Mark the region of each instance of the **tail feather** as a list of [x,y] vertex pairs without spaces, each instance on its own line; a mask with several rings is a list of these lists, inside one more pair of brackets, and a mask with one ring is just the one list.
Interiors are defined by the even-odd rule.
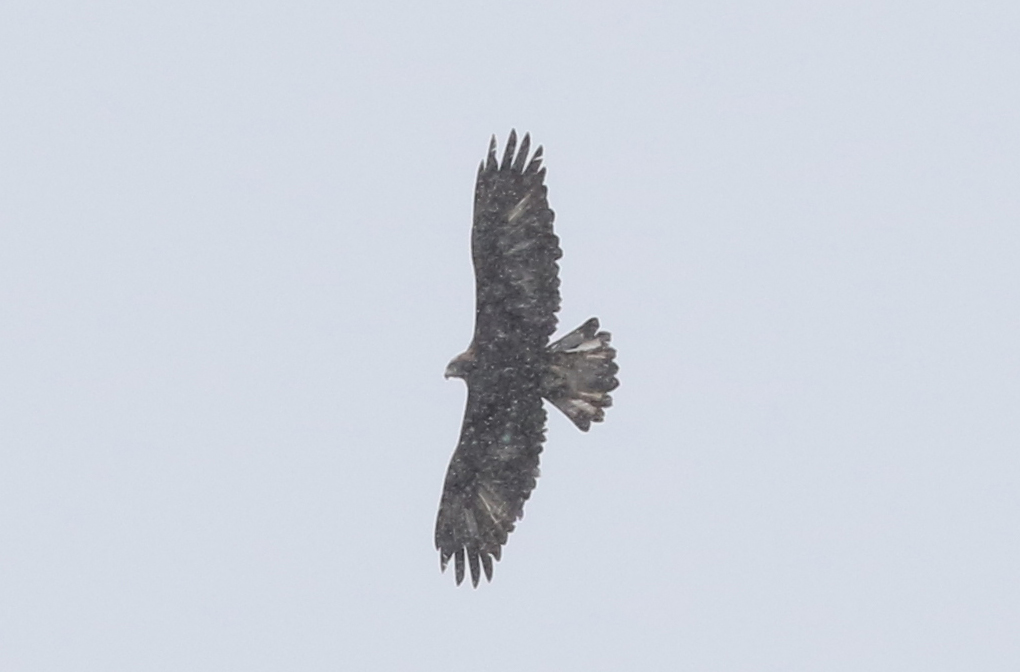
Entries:
[[573,421],[580,430],[588,431],[591,422],[600,422],[604,420],[604,409],[611,406],[612,400],[608,392],[616,388],[620,383],[615,377],[618,367],[614,360],[616,352],[610,345],[611,336],[610,332],[599,331],[598,318],[592,318],[548,347],[549,363],[543,382],[543,395]]

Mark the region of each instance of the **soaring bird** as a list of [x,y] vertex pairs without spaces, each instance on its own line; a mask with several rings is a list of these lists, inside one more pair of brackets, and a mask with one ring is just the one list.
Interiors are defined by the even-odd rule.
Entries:
[[554,213],[548,205],[541,145],[529,159],[530,137],[526,133],[518,149],[516,132],[511,130],[501,162],[497,159],[495,135],[477,173],[471,243],[476,285],[476,314],[473,338],[467,350],[450,361],[444,375],[464,379],[469,391],[460,437],[447,471],[434,536],[442,571],[454,557],[457,585],[463,581],[467,563],[475,588],[482,571],[491,582],[493,559],[499,561],[502,549],[537,481],[546,420],[543,397],[561,410],[583,432],[604,419],[604,408],[611,406],[610,392],[618,386],[615,351],[610,345],[610,333],[599,330],[599,321],[594,317],[550,345],[560,306],[558,263],[562,253],[553,228]]

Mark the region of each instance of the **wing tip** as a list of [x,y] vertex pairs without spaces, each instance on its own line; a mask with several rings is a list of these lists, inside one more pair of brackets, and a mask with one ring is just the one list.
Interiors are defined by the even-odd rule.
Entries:
[[497,158],[498,141],[495,134],[491,135],[486,157],[479,166],[479,177],[483,172],[506,171],[528,175],[537,174],[540,182],[544,176],[544,170],[541,166],[543,155],[543,146],[539,145],[532,154],[530,150],[531,144],[530,132],[525,132],[518,146],[518,137],[516,129],[512,128],[508,136],[502,158]]
[[497,140],[495,134],[492,134],[489,145],[486,158],[483,164],[486,171],[491,171],[496,169],[498,165],[496,157]]
[[455,574],[456,584],[459,586],[463,582],[465,566],[464,548],[462,547],[455,552]]
[[512,171],[516,173],[523,173],[524,171],[526,161],[530,152],[530,133],[525,133],[512,166]]
[[480,571],[479,552],[469,552],[468,556],[471,578],[473,588],[477,588],[480,576]]
[[441,573],[445,573],[451,559],[454,559],[455,583],[459,587],[468,577],[474,589],[478,587],[481,577],[484,576],[487,582],[491,583],[493,574],[494,561],[498,562],[501,558],[501,548],[498,544],[492,549],[480,551],[471,549],[462,545],[455,551],[440,547],[440,567]]
[[515,128],[510,130],[504,150],[503,158],[500,166],[500,170],[503,171],[509,170],[514,160],[517,144],[517,136]]
[[487,582],[491,582],[492,578],[493,570],[492,557],[487,553],[482,553],[481,557],[483,568]]

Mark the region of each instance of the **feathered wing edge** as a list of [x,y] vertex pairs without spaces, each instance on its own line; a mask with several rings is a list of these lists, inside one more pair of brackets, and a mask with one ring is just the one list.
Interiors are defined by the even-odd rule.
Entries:
[[534,173],[541,173],[544,178],[544,170],[541,165],[543,154],[543,146],[538,146],[531,158],[530,162],[527,161],[531,142],[530,133],[526,133],[521,141],[520,150],[517,152],[517,135],[516,130],[512,129],[508,137],[501,164],[497,159],[496,153],[497,145],[497,139],[495,133],[491,137],[486,158],[480,163],[478,171],[479,176],[485,172],[494,172],[498,170],[509,170],[526,175]]
[[452,553],[448,553],[440,548],[440,570],[444,573],[451,557],[455,559],[455,577],[457,585],[461,585],[465,577],[465,557],[470,567],[472,586],[477,588],[480,578],[480,564],[487,581],[491,582],[493,570],[493,558],[498,562],[501,558],[501,546],[497,546],[490,551],[465,550],[466,546],[462,546]]
[[518,403],[508,405],[503,402],[496,386],[480,390],[469,387],[469,397],[459,443],[448,468],[436,523],[435,545],[440,554],[440,567],[444,571],[453,557],[458,585],[464,580],[466,564],[470,569],[472,584],[477,587],[482,572],[491,582],[494,559],[500,561],[502,548],[523,513],[524,504],[530,497],[539,477],[539,458],[544,440],[546,413],[536,385],[530,384],[531,391],[514,395]]
[[[452,556],[454,560],[456,584],[460,585],[465,577],[465,564],[469,565],[473,588],[477,587],[482,569],[487,581],[491,582],[493,569],[493,558],[498,562],[501,558],[502,545],[506,543],[508,534],[512,532],[519,514],[511,518],[508,526],[505,530],[499,525],[494,526],[498,536],[494,543],[482,541],[478,534],[478,517],[474,507],[464,501],[462,496],[455,502],[448,502],[444,488],[444,500],[441,506],[436,535],[436,547],[440,554],[440,569],[444,573]],[[449,546],[444,546],[440,538],[441,528],[444,513],[452,519],[462,519],[474,538],[466,543],[455,543],[456,549],[451,551]],[[474,494],[469,491],[465,495]],[[480,492],[477,496],[482,499]]]
[[471,241],[476,290],[476,315],[473,344],[479,351],[489,348],[491,356],[496,357],[510,343],[513,347],[544,348],[557,326],[556,313],[560,307],[558,259],[563,255],[553,225],[555,214],[548,204],[541,145],[529,158],[531,139],[527,133],[518,146],[516,130],[510,132],[501,160],[497,157],[495,136],[491,139],[486,157],[480,164],[476,183]]

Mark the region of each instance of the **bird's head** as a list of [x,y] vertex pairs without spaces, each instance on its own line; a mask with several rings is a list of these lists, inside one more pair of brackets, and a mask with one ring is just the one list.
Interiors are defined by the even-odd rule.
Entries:
[[452,359],[446,368],[444,377],[448,379],[452,377],[466,379],[468,375],[473,368],[476,360],[473,347],[469,347],[469,349]]

